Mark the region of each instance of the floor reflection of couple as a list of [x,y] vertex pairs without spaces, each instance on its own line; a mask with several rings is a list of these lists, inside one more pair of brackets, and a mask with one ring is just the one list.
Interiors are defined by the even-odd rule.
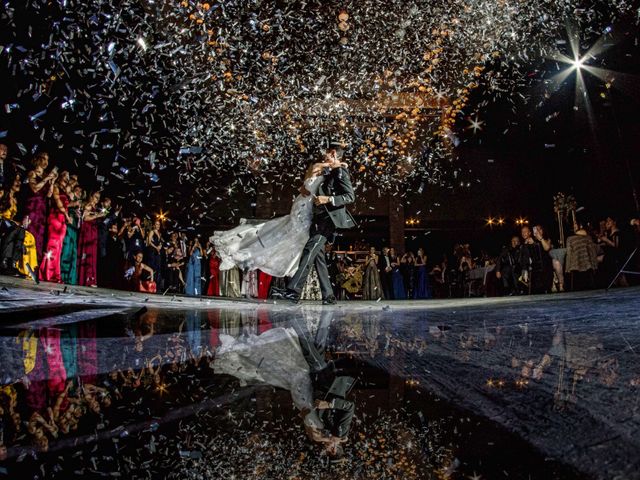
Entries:
[[293,402],[303,419],[305,430],[312,441],[322,445],[326,454],[335,459],[343,456],[342,444],[347,441],[354,412],[354,404],[345,398],[356,380],[352,377],[337,375],[333,362],[327,362],[324,355],[333,314],[330,310],[317,313],[320,318],[317,327],[310,326],[305,315],[292,320],[291,327],[278,327],[257,335],[251,334],[237,338],[224,334],[220,335],[221,345],[216,353],[214,367],[215,373],[224,373],[237,377],[243,386],[249,383],[264,383],[290,391]]

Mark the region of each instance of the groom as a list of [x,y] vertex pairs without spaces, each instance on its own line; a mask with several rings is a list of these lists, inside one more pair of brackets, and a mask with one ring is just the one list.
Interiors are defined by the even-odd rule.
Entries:
[[325,154],[325,161],[331,165],[323,172],[324,180],[320,185],[314,200],[312,223],[310,229],[310,237],[304,248],[298,269],[288,284],[285,292],[274,292],[275,297],[285,298],[295,303],[299,302],[301,292],[311,269],[315,264],[319,279],[324,305],[336,304],[336,299],[334,295],[328,272],[325,255],[325,245],[329,239],[333,240],[336,229],[348,229],[357,225],[350,213],[346,210],[345,206],[354,202],[355,196],[348,170],[340,165],[343,157],[343,150],[339,148],[330,148]]

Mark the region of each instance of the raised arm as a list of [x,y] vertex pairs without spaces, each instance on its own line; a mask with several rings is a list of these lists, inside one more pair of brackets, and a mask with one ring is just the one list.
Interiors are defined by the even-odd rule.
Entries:
[[84,210],[83,219],[85,221],[91,221],[105,216],[105,214],[103,213],[98,213],[94,212],[91,206],[86,206]]
[[28,180],[29,186],[33,193],[38,193],[41,189],[45,187],[52,177],[51,173],[45,177],[39,182],[37,182],[36,175],[35,171],[31,171],[28,175]]

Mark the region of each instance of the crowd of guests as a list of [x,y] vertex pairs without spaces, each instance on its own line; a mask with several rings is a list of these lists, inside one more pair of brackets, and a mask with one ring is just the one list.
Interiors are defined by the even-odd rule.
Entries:
[[[640,219],[631,220],[628,231],[621,230],[613,217],[608,217],[595,228],[588,224],[574,226],[574,234],[568,237],[566,248],[556,248],[543,225],[523,225],[518,235],[514,235],[497,256],[492,256],[483,250],[474,255],[469,244],[456,244],[451,256],[445,255],[437,262],[430,262],[422,247],[415,252],[397,252],[395,248],[383,247],[379,253],[373,246],[365,257],[357,258],[347,253],[338,254],[333,252],[331,246],[327,246],[327,262],[337,298],[344,299],[357,298],[366,300],[391,299],[395,300],[481,296],[515,295],[560,292],[590,288],[606,288],[612,282],[618,286],[626,286],[629,280],[624,274],[616,276],[640,238]],[[627,268],[637,270],[639,258],[635,258]]]
[[393,247],[384,247],[380,253],[372,246],[364,258],[354,258],[348,254],[334,253],[332,245],[328,244],[325,251],[330,277],[333,285],[336,298],[343,299],[361,298],[365,300],[392,299],[398,300],[409,299],[424,299],[431,298],[433,294],[430,277],[431,272],[427,270],[427,256],[422,248],[418,249],[416,254],[409,252],[399,254]]
[[[33,157],[29,169],[23,165],[6,165],[7,146],[0,145],[0,273],[28,277],[34,280],[153,293],[183,293],[191,295],[268,298],[271,287],[280,284],[262,271],[242,272],[237,269],[220,271],[221,261],[213,246],[196,235],[177,230],[164,232],[161,215],[154,220],[135,213],[126,214],[100,191],[83,188],[75,174],[50,166],[48,153],[40,152]],[[594,228],[589,225],[574,225],[574,234],[567,239],[567,248],[555,248],[546,229],[539,225],[525,225],[496,258],[482,252],[474,256],[468,244],[455,245],[452,258],[445,256],[437,262],[428,261],[424,248],[400,253],[391,247],[369,248],[368,254],[352,258],[349,254],[333,252],[332,245],[327,245],[326,258],[336,297],[340,299],[390,300],[439,298],[471,295],[473,280],[479,280],[477,270],[482,268],[482,287],[472,293],[486,295],[508,295],[565,291],[565,274],[570,273],[571,289],[600,286],[605,287],[615,276],[639,234],[640,220],[632,220],[629,234],[623,234],[614,218],[609,217]],[[302,294],[305,299],[321,298],[313,273]],[[616,282],[622,286],[627,282],[623,274]]]
[[[510,295],[526,293],[548,293],[554,291],[560,292],[585,288],[607,287],[613,282],[619,286],[627,286],[628,280],[624,274],[618,275],[626,260],[637,244],[640,231],[640,221],[634,219],[629,222],[629,228],[623,231],[614,217],[608,216],[595,227],[589,224],[575,224],[573,234],[567,238],[566,248],[556,248],[549,236],[547,230],[540,225],[530,226],[526,225],[521,228],[520,236],[514,236],[495,261],[495,276],[503,293]],[[629,269],[637,268],[637,259],[633,259]]]
[[[169,291],[194,295],[226,295],[225,275],[221,275],[218,268],[220,262],[214,250],[208,243],[202,244],[199,235],[188,235],[183,231],[164,232],[160,218],[153,222],[134,213],[124,216],[121,206],[112,205],[112,200],[100,191],[91,191],[81,185],[77,176],[50,166],[49,155],[43,152],[35,154],[29,169],[14,165],[6,166],[7,147],[0,144],[0,183],[3,187],[0,191],[0,270],[3,274],[30,277],[34,280],[85,286],[114,288],[153,293]],[[238,281],[236,289],[234,285],[226,289],[234,296],[240,286]],[[229,275],[232,285],[236,277]]]

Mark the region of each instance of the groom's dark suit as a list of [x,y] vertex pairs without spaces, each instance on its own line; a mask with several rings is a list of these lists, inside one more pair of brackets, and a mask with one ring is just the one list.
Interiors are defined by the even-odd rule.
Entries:
[[317,196],[327,196],[332,199],[330,203],[324,205],[314,206],[310,237],[303,250],[302,256],[297,270],[287,286],[288,290],[295,292],[300,295],[311,268],[315,264],[319,278],[323,299],[333,296],[333,292],[326,263],[324,252],[326,241],[333,237],[336,229],[347,229],[355,226],[356,222],[347,210],[345,206],[354,202],[355,195],[348,171],[344,168],[338,168],[328,171],[317,192]]
[[326,362],[324,353],[327,346],[330,328],[333,321],[334,313],[331,309],[321,312],[316,334],[314,335],[309,331],[308,324],[305,318],[294,317],[290,323],[297,333],[302,352],[310,368],[310,373],[314,387],[314,397],[323,399],[329,403],[329,408],[319,410],[318,415],[329,435],[343,438],[348,435],[354,414],[355,406],[353,402],[346,399],[356,380],[350,376],[336,374],[335,365]]

